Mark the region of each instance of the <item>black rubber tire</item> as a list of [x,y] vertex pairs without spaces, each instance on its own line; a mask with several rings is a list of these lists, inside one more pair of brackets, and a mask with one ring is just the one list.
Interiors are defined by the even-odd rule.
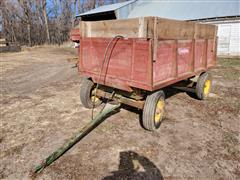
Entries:
[[94,105],[93,101],[91,100],[92,92],[95,87],[94,83],[91,80],[87,79],[83,79],[81,86],[80,95],[80,99],[84,107],[90,109],[94,107],[96,107],[100,105],[101,103],[101,101],[100,101]]
[[205,82],[208,80],[210,80],[211,83],[209,92],[211,91],[212,83],[212,79],[211,74],[210,74],[206,72],[202,74],[201,74],[198,79],[197,81],[196,88],[196,95],[199,100],[203,100],[207,98],[208,95],[206,95],[204,94],[204,90]]
[[161,90],[160,90],[148,96],[147,97],[145,101],[142,117],[142,125],[146,130],[153,131],[159,128],[161,124],[162,120],[163,117],[161,117],[160,123],[156,124],[155,121],[155,113],[157,104],[160,98],[162,98],[165,102],[165,93]]

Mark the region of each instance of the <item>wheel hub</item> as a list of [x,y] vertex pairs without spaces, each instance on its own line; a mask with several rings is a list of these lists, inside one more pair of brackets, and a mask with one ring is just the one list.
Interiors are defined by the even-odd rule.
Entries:
[[206,81],[204,85],[204,94],[205,96],[209,94],[211,86],[211,80],[206,80]]
[[93,95],[91,97],[91,101],[94,103],[96,103],[100,101],[101,100],[97,97]]
[[163,99],[160,99],[157,104],[156,107],[155,115],[155,119],[154,119],[156,124],[157,124],[161,122],[164,110],[165,103]]

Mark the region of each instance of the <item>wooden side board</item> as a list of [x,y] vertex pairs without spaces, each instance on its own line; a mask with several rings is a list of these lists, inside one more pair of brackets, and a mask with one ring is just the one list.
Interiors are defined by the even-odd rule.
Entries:
[[0,41],[0,53],[11,52],[17,52],[21,51],[21,47],[18,45],[14,43],[10,43],[5,40],[7,39],[1,38]]
[[8,46],[0,47],[0,53],[11,52],[20,52],[21,51],[21,47],[16,45],[10,45],[12,46]]
[[173,39],[177,40],[184,39],[211,39],[216,37],[217,27],[213,25],[203,24],[192,22],[173,20],[156,17],[140,17],[142,18],[137,18],[121,20],[114,20],[100,21],[88,22],[82,21],[79,26],[80,32],[81,37],[94,37],[98,38],[102,37],[107,38],[111,38],[117,35],[120,35],[126,38],[156,38],[164,40],[169,40]]
[[114,20],[102,21],[86,22],[82,21],[80,24],[81,34],[82,37],[98,37],[111,38],[117,35],[120,35],[129,38],[147,38],[147,18],[133,18],[135,19],[121,20]]
[[178,40],[183,39],[181,40],[188,39],[211,39],[215,38],[217,29],[217,26],[213,25],[203,24],[193,22],[181,21],[173,20],[158,18],[157,21],[158,26],[157,27],[158,38],[164,40],[170,40],[170,39],[174,40]]
[[4,47],[8,45],[7,44],[6,39],[0,39],[0,47]]
[[217,33],[218,27],[214,25],[204,24],[195,23],[195,34],[194,38],[197,39],[216,39],[217,35]]

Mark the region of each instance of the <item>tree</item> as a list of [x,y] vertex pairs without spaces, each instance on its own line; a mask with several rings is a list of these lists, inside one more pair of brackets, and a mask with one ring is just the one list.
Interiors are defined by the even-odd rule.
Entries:
[[18,16],[22,21],[23,23],[27,25],[27,29],[28,45],[31,46],[32,46],[31,31],[32,30],[31,27],[31,22],[32,18],[31,13],[31,7],[32,3],[31,1],[23,0],[18,0],[19,4],[21,7],[23,11],[23,16],[18,15]]
[[47,7],[47,1],[46,0],[42,0],[42,10],[44,18],[46,31],[47,37],[47,42],[50,43],[50,36],[48,23],[47,10],[46,11]]
[[34,45],[40,45],[46,43],[60,44],[65,41],[69,40],[69,33],[74,24],[74,17],[78,14],[102,5],[106,4],[107,1],[111,3],[116,2],[111,0],[0,0],[0,7],[2,11],[3,22],[4,30],[4,35],[8,42],[17,42],[23,45],[33,46]]

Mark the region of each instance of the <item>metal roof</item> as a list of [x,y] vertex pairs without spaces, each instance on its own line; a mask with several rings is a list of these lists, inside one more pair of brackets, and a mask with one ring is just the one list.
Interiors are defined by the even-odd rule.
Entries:
[[122,19],[139,17],[154,16],[165,18],[181,20],[190,20],[205,19],[223,17],[236,16],[240,15],[240,0],[133,0],[125,2],[102,6],[84,13],[75,16],[78,17],[97,14],[96,16],[100,13],[114,11],[117,19]]
[[129,13],[128,18],[131,18],[145,16],[158,16],[163,18],[167,18],[181,20],[190,20],[203,19],[220,17],[233,16],[240,16],[240,1],[238,0],[181,0],[167,0],[169,1],[163,0],[139,0],[135,8]]
[[123,7],[132,3],[136,1],[137,0],[130,0],[130,1],[118,3],[107,5],[101,6],[86,12],[78,15],[75,17],[79,17],[89,15],[101,13],[105,12],[114,11]]

